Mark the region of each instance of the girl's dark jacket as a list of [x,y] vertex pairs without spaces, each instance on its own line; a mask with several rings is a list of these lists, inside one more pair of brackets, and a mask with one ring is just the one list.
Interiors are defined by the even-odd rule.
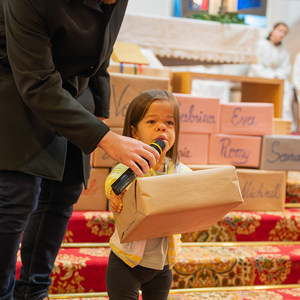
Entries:
[[98,5],[97,0],[0,0],[0,170],[15,170],[59,181],[62,177],[68,139],[86,154],[90,154],[104,135],[110,129],[95,116],[109,117],[110,89],[109,76],[107,70],[111,53],[124,16],[128,0],[120,0],[112,5]]

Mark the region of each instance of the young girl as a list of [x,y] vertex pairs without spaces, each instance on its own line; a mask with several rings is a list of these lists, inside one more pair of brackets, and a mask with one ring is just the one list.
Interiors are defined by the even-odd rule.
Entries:
[[[137,300],[139,296],[139,290],[142,290],[142,296],[144,300],[166,300],[168,296],[172,281],[172,273],[171,268],[175,264],[177,256],[180,250],[180,235],[171,236],[120,244],[119,236],[116,229],[110,240],[110,246],[112,250],[110,256],[106,276],[106,283],[108,295],[110,300],[132,299]],[[166,146],[157,164],[144,176],[153,176],[191,171],[190,169],[182,164],[178,160],[179,119],[180,120],[178,101],[170,92],[156,89],[146,91],[137,96],[129,105],[125,119],[123,135],[135,138],[147,144],[149,144],[161,138],[165,142]],[[112,210],[116,212],[121,212],[123,204],[122,198],[126,190],[117,197],[112,190],[111,185],[128,169],[125,165],[119,164],[113,170],[107,178],[105,185],[106,194],[111,203]]]

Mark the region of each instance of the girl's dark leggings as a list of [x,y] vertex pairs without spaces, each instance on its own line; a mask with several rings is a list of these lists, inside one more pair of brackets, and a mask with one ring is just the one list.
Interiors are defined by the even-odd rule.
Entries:
[[106,275],[106,284],[108,295],[110,300],[137,300],[139,297],[139,290],[141,290],[143,300],[167,300],[172,281],[172,272],[167,264],[162,271],[138,266],[132,268],[125,263],[111,251]]

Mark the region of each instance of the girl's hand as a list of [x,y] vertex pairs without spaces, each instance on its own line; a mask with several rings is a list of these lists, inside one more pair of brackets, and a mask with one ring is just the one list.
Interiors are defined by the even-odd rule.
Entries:
[[124,195],[127,190],[126,188],[121,194],[117,196],[113,191],[111,192],[110,203],[112,211],[120,213],[123,207],[123,201],[122,199]]

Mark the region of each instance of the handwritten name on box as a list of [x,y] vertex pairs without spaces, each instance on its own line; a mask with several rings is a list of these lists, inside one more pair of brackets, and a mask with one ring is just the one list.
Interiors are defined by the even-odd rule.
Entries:
[[180,131],[186,133],[218,133],[219,127],[219,114],[220,108],[219,103],[219,99],[217,98],[202,97],[185,94],[174,93],[174,95],[177,99],[179,104],[180,112],[180,119],[181,125]]
[[242,166],[259,168],[260,159],[261,137],[260,137],[233,135],[218,134],[214,134],[210,136],[209,153],[209,164],[229,164],[237,166]]
[[236,170],[239,181],[242,194],[244,201],[245,202],[233,209],[235,210],[248,211],[283,211],[284,209],[286,193],[286,171],[274,171],[254,170],[238,169]]
[[[117,161],[116,161],[109,156],[108,155],[102,148],[98,147],[93,151],[91,160],[92,162],[92,167],[96,168],[100,167],[112,167],[116,165],[117,163]],[[111,127],[110,129],[111,131],[120,135],[122,135],[123,132],[123,128],[115,127]]]
[[300,136],[290,135],[292,136],[282,135],[267,135],[263,137],[261,158],[261,162],[260,169],[273,170],[300,171]]
[[80,211],[91,210],[103,210],[103,211],[107,210],[107,199],[105,193],[105,180],[109,173],[109,168],[92,168],[90,173],[90,177],[88,183],[87,189],[83,189],[78,201],[74,206],[74,210]]
[[273,127],[274,105],[269,103],[229,103],[225,104],[221,104],[220,123],[220,133],[227,134],[255,135],[256,136],[268,135],[273,134]]
[[111,127],[124,127],[125,116],[130,102],[137,96],[142,92],[147,90],[154,89],[170,90],[170,79],[168,78],[153,77],[149,76],[135,75],[124,74],[114,73],[110,73],[111,94],[110,105],[110,118],[106,120],[106,124]]
[[179,151],[180,161],[185,164],[207,164],[208,162],[208,154],[209,136],[208,134],[186,133],[180,133],[179,144]]

